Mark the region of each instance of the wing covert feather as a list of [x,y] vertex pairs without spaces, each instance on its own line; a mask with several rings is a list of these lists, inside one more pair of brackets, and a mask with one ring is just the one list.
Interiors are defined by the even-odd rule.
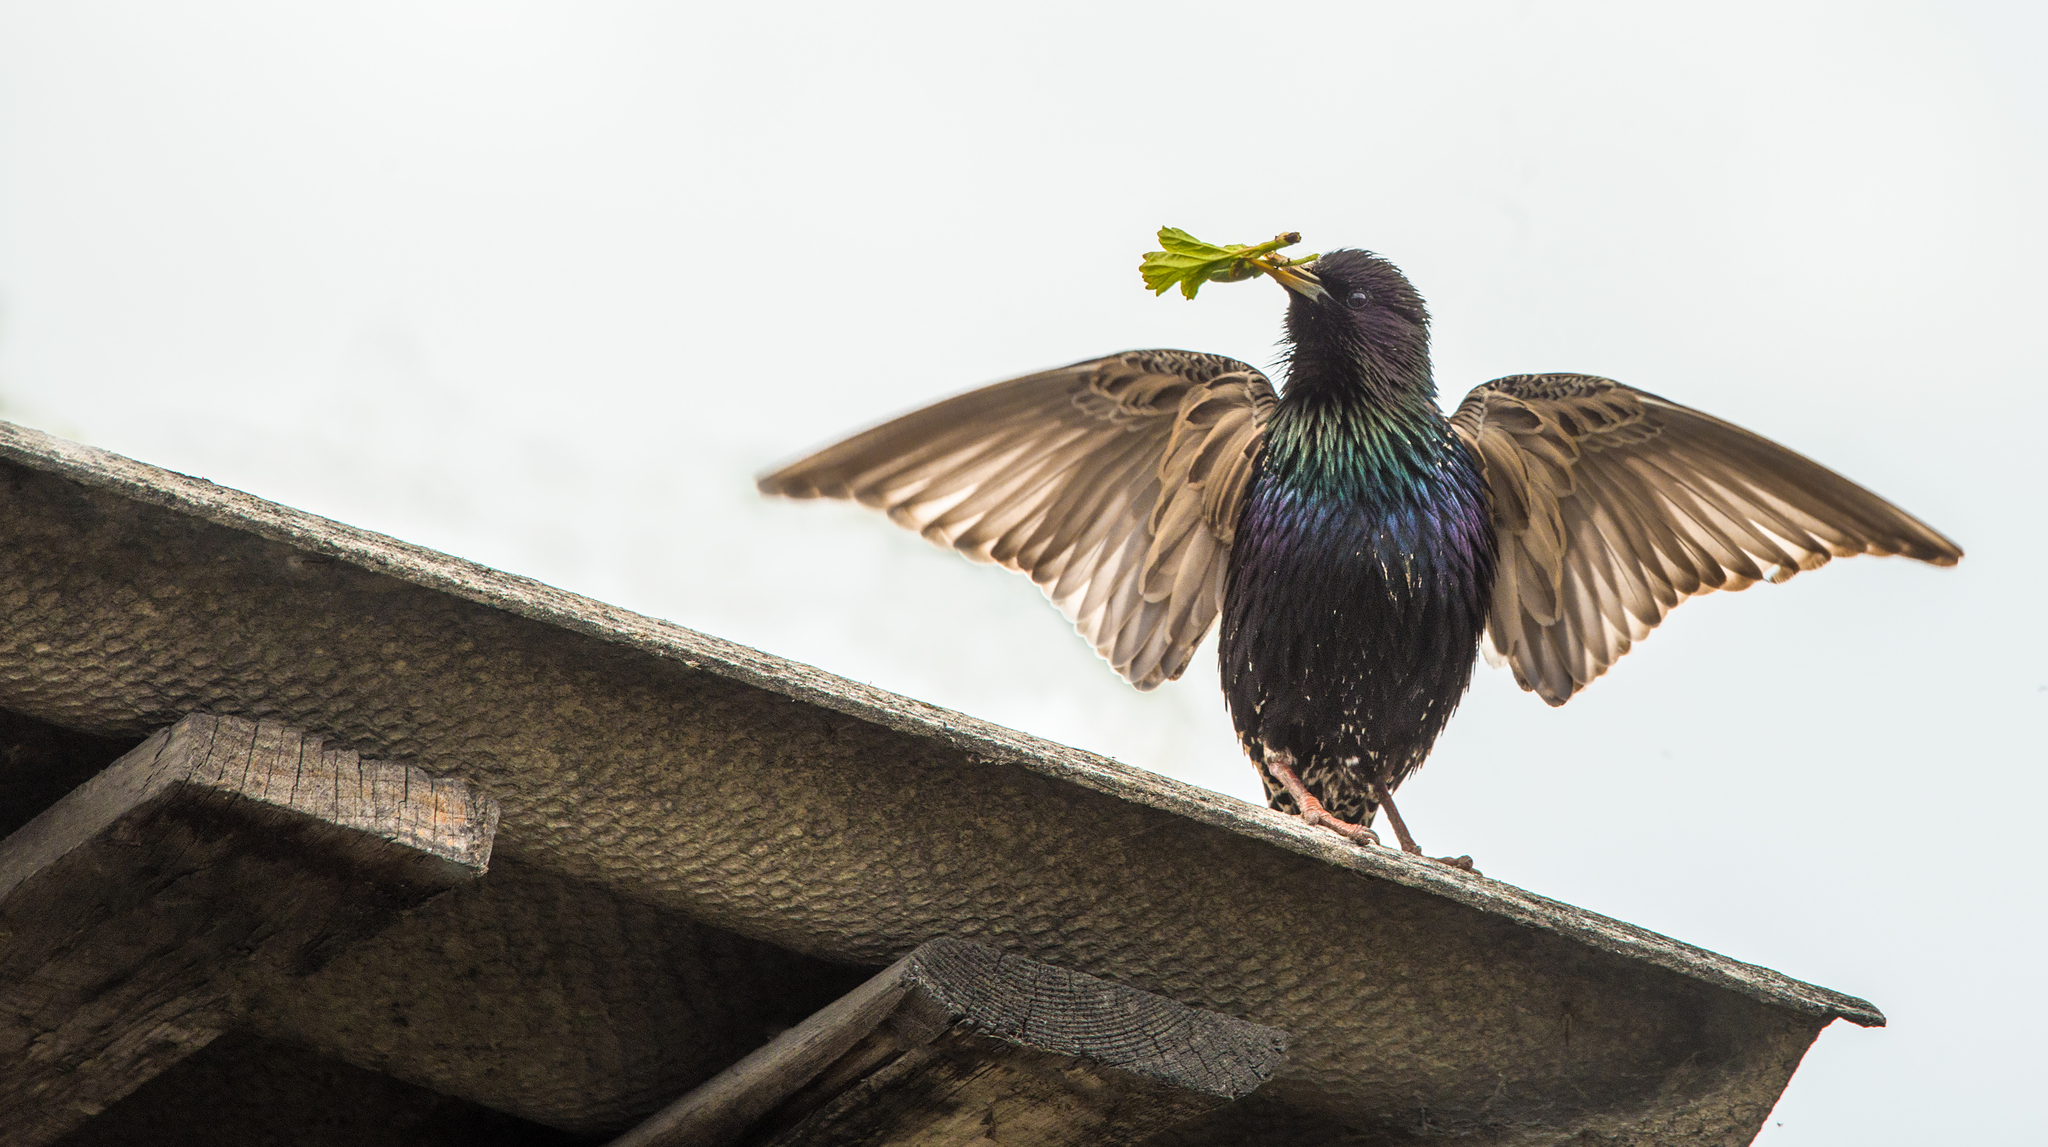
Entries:
[[1178,677],[1220,614],[1230,543],[1276,396],[1269,381],[1250,365],[1220,356],[1178,351],[1141,351],[1097,359],[984,387],[906,414],[760,478],[763,494],[851,499],[886,512],[892,520],[966,556],[1026,573],[1121,676],[1143,690]]
[[1686,598],[1715,590],[1739,590],[1761,581],[1779,582],[1838,557],[1864,553],[1908,556],[1938,565],[1953,565],[1962,557],[1954,543],[1904,511],[1825,467],[1733,424],[1610,380],[1584,375],[1527,375],[1495,380],[1472,391],[1451,422],[1484,471],[1498,540],[1496,583],[1488,623],[1488,659],[1511,666],[1519,684],[1557,706],[1602,674]]

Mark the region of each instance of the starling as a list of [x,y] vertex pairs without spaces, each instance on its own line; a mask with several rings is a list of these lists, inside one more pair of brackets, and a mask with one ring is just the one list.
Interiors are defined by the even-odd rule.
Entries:
[[1118,673],[1142,691],[1178,677],[1219,617],[1221,685],[1243,748],[1260,771],[1271,805],[1361,843],[1379,843],[1369,826],[1382,806],[1404,850],[1420,854],[1390,795],[1422,763],[1468,685],[1478,647],[1551,705],[1563,705],[1692,595],[1782,581],[1840,555],[1904,555],[1946,567],[1962,557],[1956,544],[1880,497],[1794,452],[1717,418],[1605,378],[1573,374],[1518,375],[1482,384],[1447,418],[1436,404],[1425,303],[1397,267],[1369,251],[1343,250],[1271,274],[1288,291],[1284,395],[1257,368],[1224,356],[1176,350],[1136,350],[998,383],[904,415],[760,478],[764,494],[853,499],[971,558],[1026,573]]

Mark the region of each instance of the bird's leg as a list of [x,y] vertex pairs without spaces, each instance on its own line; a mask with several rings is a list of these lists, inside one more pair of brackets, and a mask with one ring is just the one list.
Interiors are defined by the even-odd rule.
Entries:
[[1380,845],[1379,837],[1368,827],[1343,820],[1328,811],[1316,797],[1310,793],[1293,768],[1292,753],[1267,747],[1262,753],[1262,766],[1296,802],[1300,818],[1307,824],[1325,827],[1358,844]]
[[[1409,854],[1422,856],[1422,850],[1408,831],[1391,798],[1391,791],[1385,786],[1376,781],[1369,783],[1369,791],[1378,805],[1384,809],[1403,850]],[[1479,874],[1470,856],[1429,858],[1445,864],[1475,874]]]
[[1387,814],[1390,823],[1403,850],[1414,855],[1421,855],[1421,850],[1407,829],[1392,800],[1390,791],[1375,780],[1369,783],[1369,790],[1375,801]]

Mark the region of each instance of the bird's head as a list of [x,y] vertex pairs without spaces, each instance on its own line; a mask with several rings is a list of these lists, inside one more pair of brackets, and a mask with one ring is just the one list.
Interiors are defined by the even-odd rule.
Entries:
[[1290,303],[1286,323],[1291,386],[1298,381],[1337,386],[1349,380],[1389,397],[1421,391],[1434,396],[1429,364],[1428,314],[1419,293],[1397,267],[1371,252],[1344,248],[1324,254],[1313,263],[1269,272],[1289,293]]

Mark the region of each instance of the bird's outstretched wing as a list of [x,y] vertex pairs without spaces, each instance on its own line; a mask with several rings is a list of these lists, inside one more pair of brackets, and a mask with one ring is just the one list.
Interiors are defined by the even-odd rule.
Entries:
[[1797,453],[1719,419],[1600,377],[1555,374],[1501,378],[1473,390],[1452,417],[1453,427],[1483,465],[1500,551],[1488,624],[1489,660],[1510,664],[1520,685],[1558,706],[1609,668],[1684,598],[1714,590],[1740,590],[1762,580],[1778,582],[1840,556],[1868,553],[1906,556],[1950,566],[1962,557],[1956,544],[1878,496]]
[[1220,612],[1231,538],[1276,394],[1261,372],[1232,358],[1158,349],[1116,355],[988,386],[902,416],[760,478],[761,492],[796,497],[840,497],[885,510],[891,519],[971,558],[1025,572],[1121,676],[1143,690],[1179,676]]

